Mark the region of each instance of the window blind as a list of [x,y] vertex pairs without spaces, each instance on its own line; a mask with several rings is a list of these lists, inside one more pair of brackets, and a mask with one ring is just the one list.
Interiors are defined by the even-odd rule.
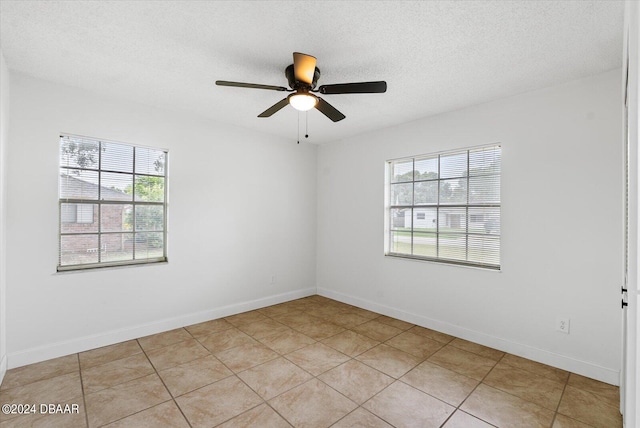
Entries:
[[63,134],[60,140],[59,205],[59,247],[58,270],[64,270],[166,261],[167,173],[168,151]]
[[498,144],[493,146],[451,152],[411,157],[388,161],[386,227],[388,235],[386,251],[388,255],[483,267],[493,269],[500,269],[500,208],[501,148]]

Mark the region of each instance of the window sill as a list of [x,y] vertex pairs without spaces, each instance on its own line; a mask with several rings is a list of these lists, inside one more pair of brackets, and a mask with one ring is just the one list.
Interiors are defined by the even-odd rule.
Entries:
[[92,271],[106,269],[114,269],[139,267],[153,265],[164,264],[168,264],[168,258],[161,258],[157,259],[151,259],[143,261],[129,262],[118,262],[94,264],[79,265],[61,266],[57,266],[56,273],[63,274],[70,273],[74,273],[86,271]]
[[402,259],[423,262],[432,263],[440,265],[444,265],[468,268],[477,269],[485,271],[502,272],[502,266],[488,265],[477,263],[444,259],[440,259],[421,257],[404,254],[394,253],[386,253],[385,256],[395,259]]

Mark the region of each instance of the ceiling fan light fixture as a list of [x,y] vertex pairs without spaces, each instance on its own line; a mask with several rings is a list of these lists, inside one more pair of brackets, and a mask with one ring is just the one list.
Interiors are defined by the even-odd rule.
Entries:
[[317,97],[308,93],[296,93],[288,96],[289,103],[293,108],[299,111],[307,111],[312,109],[317,105],[318,101]]

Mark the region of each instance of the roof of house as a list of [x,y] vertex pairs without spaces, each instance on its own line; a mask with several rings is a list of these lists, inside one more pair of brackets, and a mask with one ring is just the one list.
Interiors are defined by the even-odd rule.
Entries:
[[60,191],[60,199],[74,199],[99,200],[131,201],[133,196],[117,189],[109,188],[92,183],[81,179],[75,176],[66,174],[61,174]]

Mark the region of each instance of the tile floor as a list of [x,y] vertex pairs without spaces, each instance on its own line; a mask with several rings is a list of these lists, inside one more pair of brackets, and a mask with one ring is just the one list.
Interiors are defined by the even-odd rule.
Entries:
[[[310,297],[10,370],[0,387],[0,403],[37,404],[35,415],[0,414],[0,427],[133,427],[323,427],[442,427],[446,428],[523,427],[620,427],[619,388],[319,296]],[[79,412],[69,414],[40,414],[39,403],[77,404]]]

